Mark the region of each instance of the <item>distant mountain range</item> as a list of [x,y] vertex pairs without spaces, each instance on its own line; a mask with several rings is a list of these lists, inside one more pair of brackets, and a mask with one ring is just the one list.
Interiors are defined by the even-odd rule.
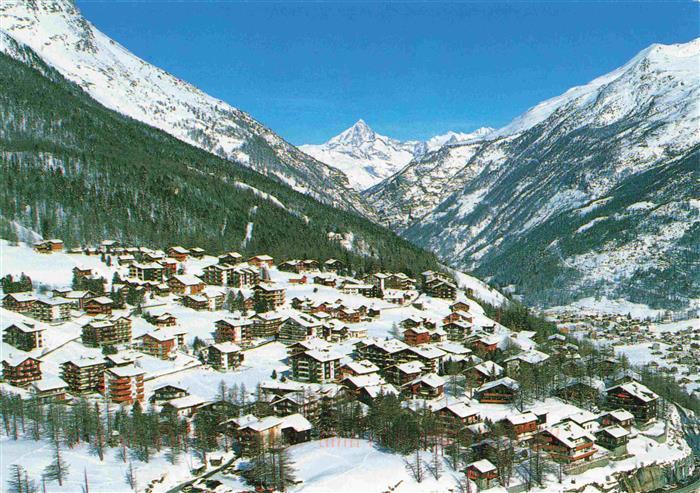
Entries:
[[[660,307],[679,308],[700,299],[700,39],[683,44],[649,46],[621,68],[537,105],[501,129],[482,128],[471,134],[448,133],[425,141],[402,142],[376,133],[362,120],[324,144],[295,147],[248,115],[134,56],[92,26],[69,0],[26,1],[12,0],[0,3],[0,45],[4,69],[26,84],[11,91],[3,89],[2,163],[13,170],[6,183],[1,228],[102,239],[109,230],[149,238],[162,230],[225,247],[231,233],[239,245],[254,222],[252,247],[275,249],[288,236],[308,250],[338,251],[326,241],[327,232],[349,233],[354,253],[377,258],[393,249],[422,266],[435,261],[376,224],[387,226],[415,244],[437,253],[443,261],[524,295],[527,301],[551,306],[590,296],[619,297]],[[41,91],[79,101],[81,110],[71,113],[63,103],[46,100]],[[59,183],[85,194],[82,204],[60,192]],[[158,202],[150,203],[137,180],[141,178]],[[105,107],[127,117],[123,122],[105,113]],[[16,63],[42,74],[48,80],[39,80]],[[319,210],[304,194],[325,204]],[[167,139],[145,125],[181,140]],[[251,219],[264,208],[268,218]],[[62,77],[82,88],[80,95]],[[2,73],[9,88],[14,80]],[[241,169],[241,164],[267,177]],[[70,120],[75,128],[61,127]]]
[[417,158],[393,176],[363,193],[378,210],[381,220],[412,241],[430,249],[457,267],[471,270],[501,285],[512,285],[530,300],[552,305],[587,296],[616,296],[660,306],[682,306],[700,295],[700,70],[700,39],[684,44],[650,46],[617,70],[538,105],[482,141],[446,146]]
[[363,190],[377,184],[395,174],[411,161],[443,146],[463,142],[482,140],[494,130],[485,126],[471,133],[450,132],[436,136],[426,141],[401,141],[378,134],[360,118],[354,125],[323,144],[317,145],[301,145],[300,149],[322,162],[343,172],[348,178],[351,185],[358,190]]

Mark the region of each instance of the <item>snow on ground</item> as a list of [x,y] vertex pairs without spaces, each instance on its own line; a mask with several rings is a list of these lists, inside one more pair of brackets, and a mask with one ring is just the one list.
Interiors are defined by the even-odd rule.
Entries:
[[[388,491],[392,487],[400,484],[396,491],[403,493],[416,493],[443,492],[455,487],[455,482],[447,463],[443,463],[444,471],[442,476],[438,481],[426,471],[427,477],[420,483],[415,481],[406,467],[402,456],[383,451],[367,440],[351,439],[330,439],[309,442],[291,447],[289,451],[297,472],[297,476],[303,483],[289,490],[295,493],[348,493]],[[424,453],[424,460],[430,460],[430,454]]]
[[[87,445],[80,445],[71,449],[64,446],[62,454],[69,467],[68,477],[61,488],[55,481],[47,483],[46,492],[80,493],[83,485],[85,470],[87,473],[90,493],[120,493],[133,491],[124,479],[129,466],[117,456],[117,449],[106,449],[105,461],[100,461],[98,456],[91,454]],[[190,469],[201,465],[200,460],[191,455],[181,454],[176,465],[169,464],[163,452],[154,455],[148,463],[132,460],[134,472],[137,480],[137,491],[144,491],[150,481],[166,476],[164,480],[159,486],[159,491],[164,491],[167,487],[176,485],[189,479],[191,475]],[[27,439],[15,441],[4,436],[0,440],[3,462],[3,471],[12,464],[22,465],[27,471],[30,478],[41,484],[41,475],[45,467],[50,463],[52,455],[52,445],[44,439],[38,442]],[[3,477],[3,488],[5,482]]]
[[586,297],[567,305],[548,308],[546,312],[559,313],[570,311],[577,311],[586,314],[619,314],[623,315],[630,314],[633,318],[640,319],[644,319],[648,317],[653,319],[663,313],[663,310],[659,310],[653,309],[643,304],[635,303],[622,299],[611,300],[606,297],[602,297],[597,299],[593,297]]

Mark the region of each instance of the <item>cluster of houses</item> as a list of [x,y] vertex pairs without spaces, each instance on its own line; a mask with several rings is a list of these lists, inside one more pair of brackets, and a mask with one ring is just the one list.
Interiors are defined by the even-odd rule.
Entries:
[[[367,407],[380,395],[398,395],[409,410],[430,409],[448,433],[467,433],[484,451],[482,458],[468,465],[466,475],[484,489],[496,485],[500,474],[489,458],[488,448],[500,446],[494,438],[494,427],[503,425],[519,444],[535,443],[570,472],[609,456],[625,457],[627,442],[641,425],[656,419],[659,397],[634,378],[617,379],[601,390],[575,380],[562,385],[556,395],[565,401],[590,392],[591,399],[603,393],[606,411],[596,414],[585,411],[554,420],[534,408],[511,413],[495,423],[485,411],[489,405],[514,406],[521,392],[519,378],[524,369],[545,369],[555,355],[578,357],[576,346],[559,333],[549,337],[546,354],[533,343],[521,348],[512,338],[530,338],[535,334],[505,333],[502,327],[475,323],[473,302],[461,295],[453,278],[441,272],[423,272],[420,283],[403,273],[376,272],[357,279],[350,277],[342,260],[283,260],[275,269],[298,276],[287,279],[289,284],[310,284],[336,289],[338,297],[326,302],[317,297],[288,297],[284,283],[271,281],[270,271],[276,264],[267,254],[245,258],[237,252],[224,253],[202,268],[200,277],[184,272],[187,259],[205,259],[203,249],[174,246],[164,251],[124,246],[108,240],[96,248],[79,249],[68,253],[114,257],[124,275],[112,289],[139,289],[166,307],[172,302],[194,310],[221,311],[232,290],[240,290],[240,305],[218,316],[211,327],[211,339],[196,350],[187,343],[188,330],[167,310],[156,315],[115,307],[112,298],[87,291],[57,289],[44,299],[33,292],[7,293],[1,298],[5,309],[30,317],[3,328],[3,342],[19,351],[2,360],[3,380],[10,385],[29,389],[41,399],[68,399],[77,395],[104,394],[115,404],[126,405],[145,401],[144,382],[147,373],[138,362],[144,355],[168,362],[181,353],[194,354],[206,367],[223,372],[239,371],[247,351],[262,342],[276,341],[286,346],[289,374],[261,384],[261,396],[273,414],[266,416],[246,414],[220,424],[246,448],[253,444],[296,443],[310,439],[324,403],[332,405],[340,398],[350,398]],[[103,348],[101,356],[78,354],[60,363],[60,378],[42,375],[42,354],[51,325],[72,320],[81,325],[80,343],[87,348]],[[411,315],[397,323],[390,338],[368,338],[367,327],[382,317],[387,303],[421,309],[420,295],[441,299],[450,312],[441,318]],[[202,398],[173,383],[156,387],[149,399],[163,410],[188,419],[209,406],[226,406],[227,402]],[[448,373],[467,377],[470,398],[450,395]],[[47,240],[34,246],[38,252],[49,254],[64,250],[61,240]],[[131,333],[136,316],[148,321],[149,329],[137,337]],[[92,270],[76,266],[73,276],[98,279]],[[338,351],[338,344],[351,340],[352,356]]]
[[552,312],[550,315],[562,331],[576,335],[583,334],[595,340],[610,341],[614,347],[622,349],[628,346],[648,345],[652,359],[648,364],[660,373],[666,373],[672,376],[690,393],[700,394],[700,327],[690,321],[686,323],[679,321],[674,324],[678,327],[671,330],[654,330],[654,323],[649,320],[639,320],[629,316],[616,314],[569,312]]

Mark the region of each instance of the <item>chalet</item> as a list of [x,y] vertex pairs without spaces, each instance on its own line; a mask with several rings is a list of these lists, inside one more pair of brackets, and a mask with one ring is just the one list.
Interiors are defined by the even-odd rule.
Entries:
[[445,354],[442,350],[432,346],[409,346],[407,349],[407,353],[413,357],[411,358],[421,362],[426,372],[437,373],[442,369],[442,361]]
[[601,446],[609,450],[616,456],[624,456],[627,452],[627,446],[630,436],[630,432],[621,426],[613,425],[600,429],[595,433],[596,443]]
[[471,343],[471,349],[478,353],[485,354],[492,353],[496,352],[499,348],[499,344],[501,340],[500,336],[483,334],[476,337]]
[[177,318],[173,315],[167,312],[162,314],[158,315],[153,318],[152,323],[157,327],[161,328],[168,327],[174,327],[177,323]]
[[446,430],[455,432],[459,431],[462,427],[477,423],[480,420],[478,412],[463,402],[457,402],[449,403],[441,401],[431,409],[438,417],[443,426]]
[[185,347],[185,342],[184,337],[187,331],[174,329],[158,329],[142,335],[138,338],[141,342],[141,350],[146,353],[156,357],[160,359],[165,360],[172,358],[177,349]]
[[446,333],[446,336],[448,340],[456,342],[464,342],[467,338],[471,330],[471,324],[466,322],[462,320],[453,320],[443,325],[442,328]]
[[470,304],[464,301],[458,301],[450,305],[450,308],[451,312],[460,312],[469,313],[470,311]]
[[517,375],[522,367],[527,367],[531,369],[541,366],[549,360],[549,355],[535,349],[531,349],[505,359],[504,362],[506,370],[509,375]]
[[260,284],[258,284],[253,288],[254,292],[254,301],[256,307],[261,307],[262,311],[269,311],[274,310],[284,305],[285,301],[285,288],[276,288]]
[[259,446],[266,448],[273,446],[280,442],[282,434],[281,433],[282,418],[274,416],[270,416],[262,418],[258,418],[252,415],[247,415],[230,420],[234,425],[234,436],[241,445],[242,449],[245,451],[251,450],[252,447]]
[[290,356],[292,373],[295,380],[317,383],[326,383],[338,380],[340,376],[340,365],[341,355],[329,350],[321,350],[313,349]]
[[362,340],[355,344],[356,352],[359,359],[367,359],[382,369],[405,362],[411,361],[416,359],[414,354],[411,354],[408,350],[409,346],[403,342],[395,339],[385,340]]
[[165,270],[163,266],[154,262],[152,263],[134,263],[129,266],[129,277],[141,280],[142,281],[150,281],[163,282],[165,278]]
[[430,336],[430,332],[427,328],[419,327],[413,327],[405,330],[403,334],[403,338],[406,343],[411,346],[416,346],[429,343],[431,340]]
[[283,421],[281,428],[283,438],[285,442],[291,445],[305,442],[311,440],[311,432],[314,426],[302,415],[297,413],[282,417]]
[[537,415],[531,412],[526,412],[507,416],[503,421],[505,428],[519,441],[525,440],[531,438],[538,431],[538,419]]
[[70,320],[71,316],[71,301],[64,298],[57,298],[39,299],[34,303],[32,311],[33,317],[44,322],[52,323]]
[[278,270],[285,272],[304,273],[304,272],[317,271],[319,270],[319,265],[318,261],[314,260],[290,260],[283,262],[278,265]]
[[513,402],[519,390],[519,386],[518,382],[508,377],[504,377],[484,384],[475,390],[475,398],[482,403],[490,403],[503,404]]
[[195,276],[191,275],[173,275],[167,282],[170,289],[173,294],[180,295],[186,294],[190,295],[197,294],[203,291],[206,285],[202,280]]
[[119,266],[128,266],[136,262],[136,257],[135,259],[134,255],[128,254],[124,254],[126,255],[121,255],[117,257],[117,262]]
[[564,421],[556,424],[544,430],[540,434],[543,442],[541,446],[555,462],[569,464],[577,464],[586,461],[590,461],[597,452],[594,442],[595,438],[587,431],[578,425],[570,421]]
[[419,317],[415,316],[411,316],[401,321],[399,325],[405,329],[421,327],[423,326],[423,319]]
[[222,309],[225,301],[225,294],[212,288],[208,288],[197,294],[189,294],[185,295],[180,299],[183,306],[200,311],[216,311]]
[[471,314],[467,312],[461,311],[453,311],[442,319],[443,324],[447,324],[451,322],[460,321],[469,324],[473,323],[473,318]]
[[92,347],[129,343],[132,336],[132,323],[129,317],[116,317],[101,319],[95,319],[82,327],[82,343],[87,346]]
[[163,268],[164,278],[168,279],[176,274],[178,270],[178,261],[174,258],[170,257],[166,257],[155,262]]
[[41,361],[36,358],[24,355],[19,355],[6,358],[2,361],[3,375],[3,379],[10,384],[19,387],[25,387],[35,381],[41,380],[42,376],[41,369]]
[[424,284],[424,290],[428,295],[436,298],[449,299],[455,299],[457,296],[457,286],[452,282],[436,279]]
[[341,271],[345,269],[345,265],[342,261],[335,259],[327,259],[323,264],[323,270],[330,272],[334,272],[336,273]]
[[80,266],[75,266],[72,270],[73,276],[78,279],[83,278],[81,279],[89,278],[93,277],[93,272],[91,268]]
[[8,293],[3,298],[3,307],[9,310],[20,313],[31,313],[37,300],[36,296],[31,292],[18,292],[14,293]]
[[72,394],[79,394],[89,392],[98,392],[102,393],[104,390],[104,374],[106,367],[106,361],[101,357],[84,357],[82,358],[76,358],[65,362],[60,365],[61,373],[61,377],[67,384]]
[[369,284],[364,284],[344,282],[340,287],[340,291],[345,294],[355,294],[370,298],[375,298],[379,297],[380,290],[375,285]]
[[359,326],[355,326],[348,329],[348,334],[349,338],[362,339],[367,338],[368,334],[368,329],[364,326],[357,327]]
[[252,338],[251,332],[253,324],[252,320],[233,317],[229,317],[215,321],[215,340],[217,343],[230,342],[242,345],[250,345]]
[[251,335],[253,338],[258,337],[277,337],[284,319],[282,315],[274,312],[266,312],[264,313],[257,313],[251,317],[252,325],[250,328]]
[[150,399],[151,402],[161,402],[168,401],[179,398],[184,397],[189,395],[189,392],[185,388],[175,385],[170,384],[166,384],[158,387],[154,389],[153,394]]
[[479,489],[479,491],[486,490],[495,487],[498,483],[498,469],[487,459],[482,459],[478,461],[470,463],[466,468],[466,474],[467,478],[475,483]]
[[279,333],[279,341],[288,344],[298,341],[306,340],[323,335],[323,325],[321,321],[314,317],[304,314],[296,314],[286,319],[281,325]]
[[358,361],[351,361],[345,364],[340,367],[340,371],[341,379],[350,376],[358,376],[367,375],[379,372],[379,367],[367,360],[362,360]]
[[634,415],[637,421],[644,422],[654,419],[657,415],[658,395],[640,383],[635,381],[625,383],[615,386],[606,390],[608,406],[614,408],[622,408],[628,411]]
[[444,386],[445,382],[443,378],[434,373],[429,373],[418,377],[410,382],[406,386],[406,390],[413,395],[428,399],[433,399],[441,397],[444,392]]
[[115,240],[103,240],[100,244],[99,251],[107,254],[114,253],[122,246],[119,242]]
[[560,421],[571,421],[582,427],[585,430],[590,432],[594,431],[599,428],[598,416],[587,410],[584,410],[571,414]]
[[173,246],[167,249],[167,254],[168,256],[175,259],[179,262],[185,262],[190,254],[189,250],[183,247],[179,246]]
[[62,251],[64,247],[64,242],[59,239],[50,239],[35,243],[34,248],[37,252],[42,253],[53,253]]
[[331,274],[317,274],[312,279],[312,283],[320,285],[335,288],[336,286],[336,280],[337,280],[335,276]]
[[590,402],[598,402],[601,392],[601,391],[593,382],[589,382],[584,380],[573,379],[565,382],[558,386],[553,393],[559,398],[577,403]]
[[235,369],[239,367],[244,359],[240,346],[232,342],[220,342],[212,345],[208,347],[208,364],[217,369],[223,371],[227,371]]
[[37,349],[43,348],[43,336],[46,329],[41,325],[33,323],[18,322],[7,327],[3,333],[3,342],[27,352]]
[[630,412],[624,409],[617,409],[603,414],[600,418],[600,423],[602,427],[619,426],[625,429],[630,430],[635,421],[635,416]]
[[52,401],[65,401],[68,388],[67,383],[60,378],[56,377],[48,377],[41,380],[30,383],[30,391],[33,397],[45,403]]
[[162,404],[161,411],[164,414],[173,414],[180,418],[192,417],[197,411],[201,407],[208,403],[209,401],[194,395],[187,395],[187,396],[175,398],[165,402]]
[[93,298],[85,302],[85,311],[88,315],[92,316],[99,315],[111,315],[113,306],[113,301],[111,298],[104,296],[98,296],[100,297]]
[[248,263],[257,267],[266,267],[271,268],[274,264],[274,260],[271,256],[267,255],[257,255],[248,259]]
[[341,307],[336,310],[335,315],[340,321],[347,323],[360,323],[362,315],[360,311],[353,309],[345,307]]
[[130,405],[137,401],[143,401],[144,397],[144,377],[145,371],[132,365],[128,366],[121,366],[110,368],[105,372],[105,386],[107,394],[112,402],[123,405]]
[[415,381],[420,378],[424,371],[424,365],[419,361],[408,361],[410,362],[401,363],[390,367],[386,369],[387,379],[393,384],[403,389],[409,386],[411,382]]
[[328,320],[322,323],[322,334],[325,339],[334,342],[341,342],[347,340],[349,337],[349,327],[339,320]]
[[59,295],[54,290],[54,296],[60,296],[70,301],[74,309],[85,310],[85,303],[89,300],[98,296],[89,291],[83,290],[70,290],[66,292]]

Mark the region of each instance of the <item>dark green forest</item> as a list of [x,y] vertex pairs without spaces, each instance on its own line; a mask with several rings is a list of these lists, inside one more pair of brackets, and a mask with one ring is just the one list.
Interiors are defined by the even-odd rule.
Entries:
[[[79,246],[110,238],[137,245],[161,247],[173,244],[202,247],[213,254],[235,249],[245,254],[265,252],[277,258],[341,258],[357,270],[392,269],[415,273],[439,266],[436,257],[383,228],[353,213],[332,208],[237,163],[225,160],[182,142],[165,133],[103,107],[39,59],[31,50],[23,49],[23,63],[0,53],[0,112],[2,119],[0,139],[2,175],[0,235],[11,240],[17,239],[15,223],[47,237],[63,238],[67,246]],[[353,233],[353,254],[328,237],[328,232]],[[254,159],[275,159],[268,153],[256,151],[254,142],[245,148]],[[252,239],[245,242],[247,223],[253,223]]]

